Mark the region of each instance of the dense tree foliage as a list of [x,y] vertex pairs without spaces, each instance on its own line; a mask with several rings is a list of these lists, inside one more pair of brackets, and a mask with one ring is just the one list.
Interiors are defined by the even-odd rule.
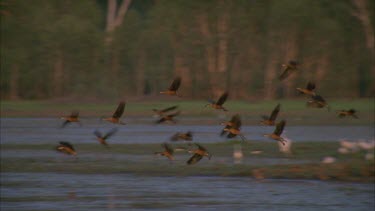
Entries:
[[[196,99],[219,96],[223,91],[228,90],[232,99],[269,99],[297,96],[295,88],[305,86],[308,81],[316,81],[318,91],[329,97],[360,97],[373,96],[375,75],[373,34],[374,30],[374,1],[364,0],[342,0],[338,1],[324,0],[234,0],[195,0],[191,1],[181,0],[79,0],[35,0],[31,1],[17,0],[0,0],[1,28],[1,99],[51,99],[55,98],[110,99],[150,95],[157,95],[159,91],[167,88],[174,77],[178,75],[182,77],[181,95]],[[282,70],[282,64],[295,59],[300,63],[300,71],[283,81],[279,81],[278,77]]]

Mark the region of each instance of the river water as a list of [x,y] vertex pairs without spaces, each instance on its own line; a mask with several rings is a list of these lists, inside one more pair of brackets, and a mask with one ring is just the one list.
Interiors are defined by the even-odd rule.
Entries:
[[[48,172],[39,173],[35,172],[1,172],[1,211],[12,210],[16,211],[25,210],[154,210],[307,210],[373,210],[375,193],[374,184],[301,180],[257,180],[246,177],[190,176],[157,176],[137,175],[126,173],[92,173],[88,174]],[[1,118],[1,144],[55,143],[59,141],[69,141],[73,143],[97,143],[92,133],[96,128],[106,132],[115,126],[93,120],[84,122],[82,127],[73,124],[64,128],[60,128],[62,122],[58,119],[46,118]],[[160,143],[168,140],[173,133],[190,130],[194,132],[194,140],[200,142],[220,142],[226,140],[218,136],[222,127],[218,125],[155,125],[150,118],[150,124],[140,123],[117,126],[120,131],[111,138],[110,142],[118,144],[137,143]],[[285,133],[287,137],[295,141],[336,141],[340,139],[356,140],[361,139],[368,140],[374,137],[373,128],[369,126],[287,126]],[[53,151],[33,154],[37,151],[17,150],[3,150],[1,157],[9,160],[28,157],[39,162],[43,159],[51,159],[57,156],[63,156]],[[245,126],[241,128],[247,139],[263,141],[262,134],[273,131],[273,127],[255,126]],[[107,159],[109,164],[112,157],[106,158],[103,154],[102,159]],[[81,159],[86,159],[84,154]]]
[[258,181],[250,178],[232,177],[157,177],[137,176],[126,174],[69,174],[47,173],[1,173],[2,184],[1,191],[2,201],[0,210],[111,210],[143,210],[152,208],[158,210],[288,210],[372,210],[374,206],[374,189],[372,185],[365,184],[296,180],[264,180]]
[[[220,124],[220,120],[215,121],[211,124],[197,125],[183,125],[179,124],[173,125],[159,125],[153,124],[153,119],[144,120],[147,123],[139,123],[124,125],[115,125],[92,119],[84,121],[82,127],[74,123],[69,125],[61,129],[62,120],[51,118],[1,118],[1,143],[6,144],[25,143],[29,144],[38,143],[48,143],[55,142],[59,140],[68,141],[75,143],[91,143],[95,141],[94,130],[98,129],[104,132],[108,131],[114,127],[118,127],[118,132],[115,136],[111,137],[111,143],[115,144],[130,143],[160,143],[169,140],[172,135],[177,132],[193,131],[194,141],[206,143],[225,141],[225,138],[222,138],[218,135],[223,127]],[[371,125],[365,126],[290,126],[286,125],[283,135],[284,136],[294,141],[337,141],[341,139],[354,140],[370,140],[374,139],[374,130]],[[259,126],[253,126],[243,125],[241,131],[248,140],[264,141],[269,140],[262,134],[272,133],[275,127]]]

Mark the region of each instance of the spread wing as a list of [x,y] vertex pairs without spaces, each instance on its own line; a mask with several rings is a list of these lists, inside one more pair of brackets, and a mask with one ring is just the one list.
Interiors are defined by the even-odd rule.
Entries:
[[175,109],[179,106],[173,106],[171,107],[166,108],[162,110],[160,111],[162,112],[167,112]]
[[224,129],[228,129],[231,127],[228,125],[221,131],[220,136],[223,136],[228,132]]
[[319,95],[314,95],[316,96],[312,96],[312,99],[317,102],[324,102],[322,103],[326,102],[323,97]]
[[107,133],[106,134],[103,138],[104,139],[106,139],[113,135],[117,132],[117,128],[114,128],[112,129]]
[[122,115],[124,111],[125,106],[125,102],[123,101],[121,101],[118,106],[116,110],[113,115],[113,118],[120,118]]
[[167,115],[170,117],[172,117],[176,116],[180,114],[180,111],[178,111],[172,114]]
[[193,135],[191,131],[188,131],[186,134],[187,137],[192,138]]
[[172,155],[173,153],[173,149],[166,143],[164,143],[163,146],[168,153]]
[[311,91],[315,89],[316,87],[315,83],[311,82],[308,82],[307,87],[306,85],[306,89]]
[[269,117],[265,115],[261,115],[262,119],[264,120],[268,120],[269,118]]
[[181,83],[181,77],[176,77],[169,88],[170,91],[177,91],[177,90],[179,87]]
[[179,137],[179,133],[175,133],[170,139],[172,141],[177,141]]
[[103,137],[102,136],[102,133],[100,131],[96,130],[95,129],[94,134],[95,136],[99,138]]
[[194,164],[201,160],[203,156],[195,153],[187,162],[187,164],[190,164],[188,165]]
[[233,125],[232,127],[236,129],[239,129],[240,128],[242,124],[240,116],[237,114],[235,115],[234,115],[231,121],[232,121]]
[[275,134],[279,136],[281,135],[285,126],[286,122],[287,121],[283,120],[277,124],[275,129],[274,134]]
[[68,124],[71,122],[67,120],[65,120],[62,125],[61,127],[63,128]]
[[280,110],[280,104],[278,104],[274,109],[271,114],[271,115],[269,119],[274,121],[276,118]]
[[291,73],[291,69],[288,67],[286,67],[286,68],[279,77],[279,80],[283,80],[288,77]]
[[297,62],[295,61],[288,61],[290,62],[286,65],[282,65],[286,67],[283,72],[279,77],[279,80],[283,80],[289,76],[293,71],[297,69]]
[[219,105],[223,105],[226,100],[228,96],[228,92],[225,92],[225,94],[224,92],[218,100],[216,104]]
[[74,150],[74,149],[73,145],[68,142],[61,141],[60,143],[59,141],[60,145],[62,145],[71,149]]
[[194,144],[197,145],[199,149],[203,151],[207,151],[206,148],[205,148],[199,144],[197,143]]
[[163,122],[167,120],[165,119],[167,118],[163,117],[161,118],[157,121],[154,123],[158,124]]

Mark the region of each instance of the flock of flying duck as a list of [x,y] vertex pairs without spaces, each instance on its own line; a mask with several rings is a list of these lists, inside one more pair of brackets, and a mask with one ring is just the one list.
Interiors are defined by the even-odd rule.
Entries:
[[[212,158],[208,150],[198,143],[194,143],[197,148],[195,149],[189,149],[182,147],[176,147],[174,150],[168,143],[163,143],[164,152],[155,152],[155,154],[167,157],[169,160],[173,160],[174,151],[183,150],[193,154],[187,162],[188,165],[196,163],[204,157]],[[286,124],[285,120],[276,123],[276,119],[280,110],[281,105],[279,103],[272,111],[270,116],[263,115],[261,123],[262,125],[271,126],[275,126],[273,133],[264,135],[264,136],[280,142],[284,145],[286,141],[281,135]],[[312,82],[308,82],[306,88],[296,88],[299,93],[312,97],[306,103],[307,107],[322,108],[326,107],[329,111],[331,109],[322,96],[316,94],[315,91],[316,85]],[[228,122],[221,123],[224,127],[219,136],[225,136],[228,138],[232,138],[239,136],[243,141],[247,140],[241,132],[241,119],[239,114],[234,114]],[[177,109],[177,106],[173,106],[163,109],[152,109],[160,117],[156,122],[157,124],[165,122],[176,123],[174,119],[181,112],[168,113]],[[124,111],[125,106],[125,102],[121,101],[111,117],[100,118],[111,123],[125,125],[120,119]],[[219,110],[228,111],[223,105],[228,97],[228,92],[224,92],[218,99],[217,101],[210,100],[206,107],[210,107]],[[279,77],[279,80],[284,80],[291,74],[297,70],[298,63],[295,61],[289,61],[289,63],[283,65],[284,69],[282,73]],[[177,92],[181,84],[181,77],[176,77],[168,89],[159,93],[174,96],[180,96]],[[99,143],[108,147],[106,140],[117,132],[117,128],[114,128],[104,134],[97,130],[94,131],[94,135],[96,136]],[[72,144],[68,142],[61,141],[55,150],[71,155],[75,155],[77,154]],[[186,141],[192,141],[193,137],[192,132],[189,131],[185,133],[176,133],[171,137],[171,141],[185,140]],[[79,112],[73,111],[70,116],[60,117],[65,120],[61,126],[64,127],[68,124],[74,122],[80,124],[79,117]],[[338,117],[342,118],[343,117],[350,116],[354,118],[358,118],[354,109],[347,110],[341,110],[337,112]]]

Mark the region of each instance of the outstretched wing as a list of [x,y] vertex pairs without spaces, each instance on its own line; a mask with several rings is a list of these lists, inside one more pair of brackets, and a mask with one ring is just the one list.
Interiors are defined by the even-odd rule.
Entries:
[[269,118],[269,117],[265,115],[261,115],[262,119],[264,120],[268,120]]
[[162,112],[164,112],[162,113],[167,112],[175,109],[179,106],[174,106],[166,108],[162,110],[160,111]]
[[102,133],[100,131],[96,130],[93,132],[94,134],[97,138],[101,138],[102,137]]
[[178,111],[172,114],[167,115],[170,117],[172,117],[176,116],[180,114],[180,111]]
[[205,148],[199,144],[197,143],[195,143],[196,147],[197,145],[199,149],[203,151],[207,151],[206,148]]
[[223,105],[226,100],[228,96],[228,92],[225,92],[225,94],[224,92],[218,100],[216,104],[219,105]]
[[326,102],[324,98],[323,97],[319,95],[314,95],[316,96],[312,96],[312,99],[317,102],[321,102],[325,103]]
[[172,155],[173,153],[173,149],[166,143],[164,143],[163,146],[168,153]]
[[238,135],[232,133],[228,133],[227,138],[232,138]]
[[116,110],[113,115],[113,118],[120,118],[122,115],[124,111],[125,106],[125,102],[123,101],[121,101],[118,106]]
[[61,127],[63,128],[69,123],[71,122],[67,120],[65,120],[62,125]]
[[292,60],[286,65],[282,65],[286,67],[283,72],[279,77],[279,80],[283,80],[289,76],[293,71],[297,69],[297,63],[296,61],[292,61]]
[[239,129],[240,128],[242,124],[241,119],[239,115],[240,114],[235,114],[237,115],[234,115],[231,121],[232,121],[233,125],[232,127],[236,129]]
[[165,119],[167,118],[163,117],[161,118],[154,123],[158,124],[161,123],[167,120]]
[[187,162],[188,165],[194,164],[201,160],[203,156],[195,153]]
[[171,91],[177,91],[177,90],[179,87],[181,83],[181,77],[176,77],[172,83],[169,89]]
[[279,80],[283,80],[288,77],[291,73],[291,69],[288,67],[286,67],[286,68],[279,77]]
[[186,134],[187,137],[192,138],[193,135],[191,131],[188,131]]
[[306,89],[311,91],[315,89],[316,87],[315,83],[311,82],[308,82],[307,87],[306,85]]
[[281,135],[285,126],[286,122],[287,121],[283,120],[277,124],[275,129],[274,134],[275,134],[279,136]]
[[179,137],[179,133],[175,133],[170,139],[172,141],[177,141]]
[[269,119],[273,121],[275,120],[280,110],[280,104],[278,104],[274,109],[271,114],[270,118]]
[[59,141],[60,145],[62,145],[71,149],[74,150],[74,149],[73,145],[68,142],[60,141],[60,143]]
[[117,132],[117,128],[114,128],[112,129],[107,133],[106,134],[103,138],[104,139],[106,139],[113,135]]

